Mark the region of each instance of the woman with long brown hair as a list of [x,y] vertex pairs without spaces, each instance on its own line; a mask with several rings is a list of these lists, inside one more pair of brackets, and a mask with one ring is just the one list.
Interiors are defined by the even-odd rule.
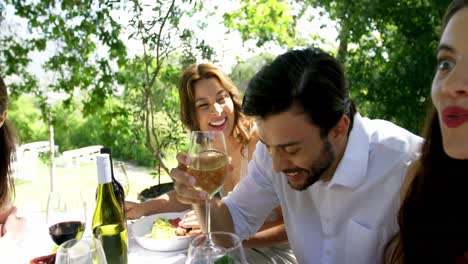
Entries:
[[[258,139],[254,122],[251,118],[241,113],[241,100],[238,89],[228,75],[212,64],[204,63],[187,67],[182,74],[179,85],[180,111],[180,118],[185,127],[190,131],[223,131],[226,141],[227,149],[233,169],[229,174],[225,182],[221,195],[224,195],[233,190],[236,184],[247,175],[247,165],[253,154]],[[277,263],[296,263],[295,259],[289,246],[280,208],[276,208],[270,216],[267,222],[255,236],[244,242],[244,247],[256,248],[266,255],[275,259]],[[133,219],[157,213],[181,211],[191,209],[190,205],[180,203],[177,199],[176,192],[172,191],[155,199],[139,204],[126,201],[127,217]],[[192,210],[180,223],[185,227],[198,227],[198,222]]]
[[459,264],[468,262],[468,212],[467,208],[468,168],[468,32],[468,0],[455,0],[449,5],[443,22],[441,39],[436,53],[437,59],[437,67],[432,86],[431,96],[433,105],[427,120],[424,132],[425,142],[422,149],[422,155],[418,161],[414,163],[408,172],[406,181],[403,185],[402,191],[403,199],[398,218],[400,232],[388,243],[384,257],[386,263],[454,263]]
[[7,120],[8,95],[6,86],[2,78],[0,76],[0,148],[1,152],[0,157],[0,247],[7,244],[21,239],[25,229],[25,220],[21,217],[17,217],[15,208],[12,201],[14,194],[14,185],[11,176],[11,164],[15,151],[15,135]]

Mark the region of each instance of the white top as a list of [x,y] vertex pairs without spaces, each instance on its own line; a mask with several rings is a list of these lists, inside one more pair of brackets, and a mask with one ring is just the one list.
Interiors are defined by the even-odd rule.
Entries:
[[380,262],[383,247],[388,239],[397,229],[396,216],[399,205],[399,190],[409,163],[417,157],[422,139],[389,122],[381,120],[371,120],[355,114],[354,123],[344,155],[331,181],[327,183],[319,181],[304,191],[293,190],[288,184],[285,175],[273,171],[271,158],[261,141],[257,145],[253,160],[249,164],[249,176],[242,180],[236,187],[223,201],[228,207],[233,218],[237,235],[243,240],[254,234],[272,210],[280,204],[282,209],[289,241],[299,263],[375,264]]

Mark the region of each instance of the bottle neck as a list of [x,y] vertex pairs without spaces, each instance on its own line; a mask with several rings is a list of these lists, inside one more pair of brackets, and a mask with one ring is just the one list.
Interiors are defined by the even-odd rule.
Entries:
[[112,182],[112,178],[111,175],[110,170],[103,173],[98,173],[98,183],[99,185],[111,183]]

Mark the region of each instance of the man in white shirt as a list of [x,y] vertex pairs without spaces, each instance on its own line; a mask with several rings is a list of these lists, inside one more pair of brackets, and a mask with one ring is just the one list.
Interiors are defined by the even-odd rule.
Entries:
[[[212,204],[212,229],[234,232],[243,240],[256,233],[271,210],[281,204],[289,241],[299,263],[375,264],[380,262],[383,246],[396,229],[396,216],[399,205],[399,190],[409,164],[416,157],[422,139],[389,122],[361,117],[350,99],[342,67],[336,59],[319,49],[291,50],[278,57],[270,64],[262,69],[250,82],[244,96],[243,109],[245,114],[255,116],[260,140],[253,158],[249,165],[249,176],[242,180],[230,194],[221,201],[215,200]],[[207,194],[193,190],[194,178],[185,172],[189,160],[183,152],[178,154],[179,167],[171,172],[180,202],[193,203],[199,218],[204,224],[203,203]]]

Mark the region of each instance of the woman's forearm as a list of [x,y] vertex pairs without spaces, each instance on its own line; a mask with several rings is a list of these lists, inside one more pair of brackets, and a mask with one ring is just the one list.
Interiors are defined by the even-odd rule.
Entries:
[[146,216],[158,213],[173,212],[178,212],[190,209],[190,205],[182,204],[177,200],[175,191],[171,191],[167,193],[162,195],[161,195],[154,199],[146,201],[141,204],[143,211]]

